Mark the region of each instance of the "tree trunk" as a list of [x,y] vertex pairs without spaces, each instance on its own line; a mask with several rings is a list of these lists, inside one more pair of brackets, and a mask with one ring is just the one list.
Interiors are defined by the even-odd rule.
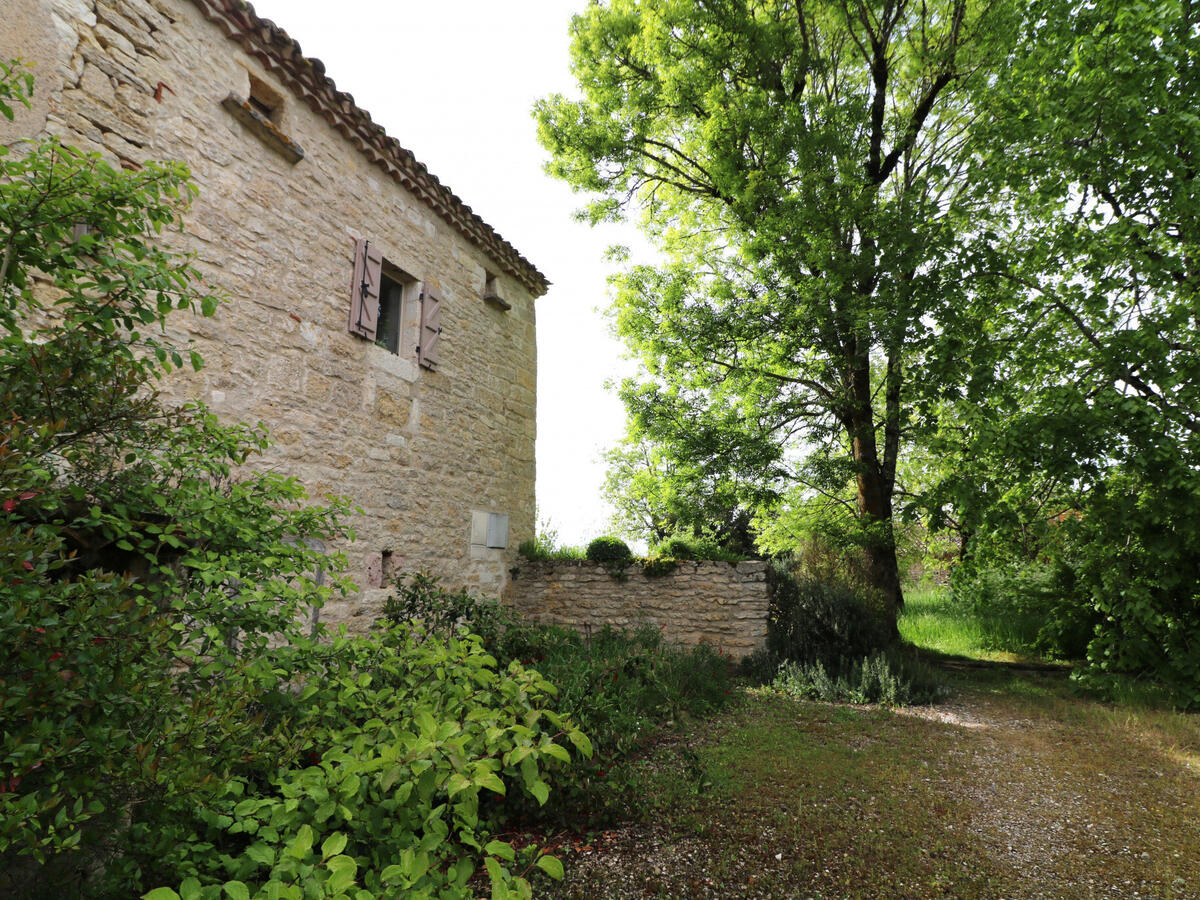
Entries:
[[868,364],[858,367],[852,382],[858,405],[857,413],[849,421],[854,457],[857,467],[857,502],[859,515],[863,525],[871,531],[865,549],[868,577],[879,598],[881,617],[894,638],[898,638],[898,617],[903,601],[892,519],[892,502],[893,484],[879,458],[870,397],[870,372]]

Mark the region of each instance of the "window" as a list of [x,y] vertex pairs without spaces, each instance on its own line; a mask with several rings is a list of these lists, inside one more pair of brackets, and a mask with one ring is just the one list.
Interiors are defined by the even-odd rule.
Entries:
[[348,330],[353,334],[375,343],[393,353],[407,358],[413,356],[423,368],[434,370],[438,366],[441,331],[440,320],[441,292],[436,282],[429,280],[420,282],[385,259],[378,245],[369,240],[361,239],[356,241],[349,311]]
[[410,298],[408,287],[414,280],[384,260],[381,276],[375,343],[394,354],[401,354],[403,344],[411,343],[411,339],[407,341],[402,341],[402,335],[411,334],[411,318],[411,306],[415,298]]
[[223,106],[253,134],[267,146],[294,164],[304,159],[304,151],[295,141],[280,129],[288,124],[284,121],[285,105],[283,95],[261,79],[247,72],[247,83],[248,97],[244,98],[236,91],[232,91],[222,102]]

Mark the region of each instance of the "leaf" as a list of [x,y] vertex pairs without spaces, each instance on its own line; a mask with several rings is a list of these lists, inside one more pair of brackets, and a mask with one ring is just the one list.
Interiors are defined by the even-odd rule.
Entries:
[[549,794],[549,787],[545,782],[539,779],[529,786],[530,793],[537,799],[540,805],[544,805],[547,801]]
[[515,851],[509,843],[497,840],[493,840],[486,844],[483,849],[487,853],[512,862],[515,858]]
[[332,857],[326,864],[326,868],[330,871],[331,875],[326,884],[327,891],[340,894],[353,884],[357,869],[357,863],[353,858],[343,855]]
[[593,748],[591,742],[584,733],[578,730],[573,730],[568,733],[568,737],[578,750],[587,758],[591,758],[593,752]]
[[160,887],[152,890],[142,896],[142,900],[181,900],[180,896],[173,889],[166,887]]
[[488,772],[483,775],[477,777],[476,783],[479,787],[489,789],[499,794],[506,795],[506,784],[493,772]]
[[389,884],[398,881],[407,877],[408,869],[406,866],[399,864],[393,864],[386,867],[381,871],[380,876],[381,881],[385,884]]
[[231,900],[249,900],[250,896],[248,887],[242,881],[228,881],[223,886],[224,891]]
[[345,847],[347,843],[347,837],[344,833],[336,832],[328,837],[322,845],[322,857],[326,859],[337,856]]
[[275,860],[275,851],[263,842],[259,841],[252,844],[247,848],[245,852],[252,860],[261,865],[266,866],[270,866],[274,864]]
[[287,855],[298,859],[302,859],[308,855],[311,850],[314,839],[314,834],[312,828],[306,824],[301,826],[296,835],[288,845],[285,851]]
[[493,900],[504,900],[508,894],[505,875],[504,871],[495,857],[489,856],[484,859],[485,867],[489,876],[492,890],[492,896]]
[[472,782],[460,773],[453,773],[446,782],[446,787],[448,796],[452,797],[456,794],[472,787]]
[[543,855],[538,858],[536,862],[537,867],[541,869],[553,878],[560,881],[564,876],[564,871],[563,864],[556,857],[548,855]]

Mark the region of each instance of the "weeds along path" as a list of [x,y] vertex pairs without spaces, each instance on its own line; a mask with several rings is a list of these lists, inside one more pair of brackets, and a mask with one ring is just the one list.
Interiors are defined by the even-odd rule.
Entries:
[[754,692],[718,719],[696,723],[626,772],[637,821],[597,836],[568,858],[568,876],[550,895],[565,898],[1021,898],[1200,898],[1200,717],[1122,710],[1071,696],[1063,678],[1040,674],[984,671],[960,675],[954,698],[938,707],[895,711],[799,702]]

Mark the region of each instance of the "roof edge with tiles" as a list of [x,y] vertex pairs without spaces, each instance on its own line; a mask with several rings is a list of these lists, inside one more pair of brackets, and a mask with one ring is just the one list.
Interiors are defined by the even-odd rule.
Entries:
[[550,284],[543,274],[436,177],[356,104],[351,94],[338,90],[319,59],[304,57],[299,44],[274,23],[258,16],[251,5],[243,0],[191,0],[205,16],[280,79],[363,154],[430,207],[440,218],[491,256],[536,296],[544,295]]

